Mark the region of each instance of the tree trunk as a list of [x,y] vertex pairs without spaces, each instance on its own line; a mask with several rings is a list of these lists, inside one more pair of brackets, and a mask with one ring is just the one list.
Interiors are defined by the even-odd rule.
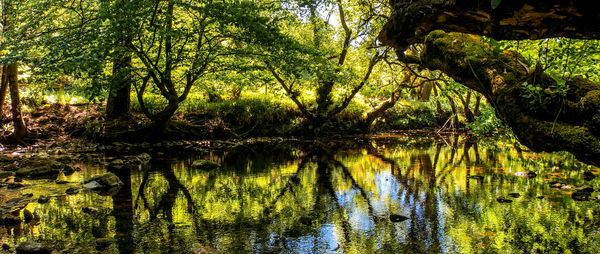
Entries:
[[467,93],[466,98],[463,102],[463,112],[465,116],[467,123],[470,123],[474,121],[474,116],[470,108],[471,96],[471,91],[470,91],[468,92]]
[[481,95],[477,95],[475,105],[473,111],[473,115],[476,116],[479,114],[481,100],[482,96]]
[[332,103],[331,98],[331,93],[335,82],[325,81],[324,82],[320,82],[319,86],[316,91],[317,95],[316,101],[317,105],[316,116],[315,123],[323,122],[326,120],[329,111],[329,107],[330,107]]
[[13,120],[14,128],[13,134],[15,139],[19,140],[27,134],[27,130],[21,113],[21,103],[19,94],[18,75],[18,68],[17,64],[9,64],[7,70],[8,82],[10,90],[11,100],[11,108]]
[[[436,101],[436,111],[438,115],[438,116],[442,116],[444,113],[442,109],[441,102],[440,104],[439,97]],[[432,88],[433,90],[434,96],[437,97],[439,96],[436,85],[434,84]]]
[[387,110],[395,106],[396,102],[400,98],[401,94],[401,90],[399,89],[395,91],[394,91],[389,99],[383,102],[375,108],[367,113],[366,115],[365,122],[365,129],[369,129],[374,121],[378,118],[382,116]]
[[[132,62],[131,52],[127,49],[132,40],[130,35],[128,35],[126,31],[121,30],[115,50],[112,71],[112,76],[109,94],[106,107],[106,114],[109,119],[113,119],[129,113],[131,101],[130,96],[132,82],[131,77],[131,60]],[[126,10],[127,10],[126,2],[123,0],[117,0],[114,8],[117,13],[112,21],[114,26],[120,25],[119,28],[127,29],[122,23],[123,16],[127,16]]]
[[[581,161],[600,166],[600,84],[578,77],[565,81],[569,89],[565,97],[553,98],[554,87],[558,87],[556,81],[540,68],[534,69],[528,65],[527,60],[516,51],[505,51],[495,57],[488,45],[483,43],[477,38],[435,31],[426,38],[423,52],[420,57],[422,66],[434,70],[441,70],[458,82],[484,95],[489,103],[496,109],[497,116],[511,127],[521,143],[536,151],[560,151],[565,150],[571,152]],[[523,97],[523,86],[525,82],[551,92],[542,94],[544,103],[532,103],[531,99]],[[465,51],[463,45],[470,44],[484,48],[484,54],[471,55]]]
[[131,101],[130,103],[131,80],[130,74],[131,56],[129,53],[122,52],[113,62],[112,79],[111,86],[106,107],[106,114],[109,119],[113,119],[123,115],[127,115],[129,112]]
[[0,69],[1,76],[0,81],[0,123],[4,122],[3,121],[4,114],[3,113],[3,108],[7,92],[8,92],[8,87],[7,70],[7,66],[2,66]]
[[449,102],[453,116],[454,120],[453,118],[454,126],[456,126],[459,122],[458,115],[458,111],[456,107],[456,105],[454,101],[451,97],[452,96],[447,95],[445,96]]
[[420,87],[420,92],[419,90],[418,97],[419,101],[423,101],[422,102],[430,100],[431,92],[433,86],[432,82],[424,82]]
[[[565,82],[570,88],[565,96],[552,96],[557,82],[542,70],[531,67],[525,58],[515,51],[506,51],[494,56],[490,47],[479,39],[459,34],[448,34],[437,29],[449,32],[457,32],[488,36],[497,40],[517,40],[562,37],[582,39],[600,39],[600,26],[592,25],[600,22],[600,5],[593,1],[549,0],[548,1],[518,0],[491,1],[487,0],[391,0],[392,15],[378,37],[383,43],[393,47],[403,61],[419,64],[431,70],[441,70],[458,82],[481,93],[495,109],[497,116],[510,126],[520,141],[535,151],[570,151],[581,161],[600,166],[600,84],[581,78],[573,78]],[[551,93],[542,95],[545,101],[532,106],[532,100],[523,97],[523,85],[524,81]],[[407,56],[402,53],[410,44],[425,43],[423,52],[420,57]],[[483,49],[483,55],[465,51],[465,45],[470,44]]]

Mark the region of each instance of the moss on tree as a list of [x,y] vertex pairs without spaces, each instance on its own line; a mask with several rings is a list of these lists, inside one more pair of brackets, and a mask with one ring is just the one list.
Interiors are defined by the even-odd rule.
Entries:
[[[600,133],[598,125],[600,118],[600,85],[584,78],[572,78],[566,82],[568,89],[565,94],[557,94],[558,82],[539,68],[533,67],[518,52],[512,51],[494,52],[493,48],[483,42],[476,36],[454,33],[447,33],[438,30],[431,33],[425,38],[425,45],[421,58],[421,65],[430,69],[439,69],[462,84],[483,94],[496,110],[498,117],[510,125],[521,142],[536,151],[558,151],[565,150],[571,152],[584,162],[600,165]],[[538,101],[525,97],[527,84],[539,88]]]

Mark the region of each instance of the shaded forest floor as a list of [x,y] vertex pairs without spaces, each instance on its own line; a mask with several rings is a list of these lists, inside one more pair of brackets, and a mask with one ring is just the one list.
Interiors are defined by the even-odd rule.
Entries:
[[[0,141],[6,148],[17,145],[26,146],[65,146],[79,139],[93,143],[104,144],[115,142],[127,142],[134,143],[190,140],[216,140],[245,139],[255,137],[313,137],[317,136],[334,137],[343,135],[362,134],[370,132],[359,127],[362,116],[355,112],[347,112],[319,129],[314,129],[295,109],[279,108],[264,102],[250,101],[236,101],[232,102],[212,104],[204,109],[191,112],[183,110],[175,115],[160,137],[154,134],[149,121],[134,109],[132,113],[119,119],[107,120],[104,116],[104,104],[82,104],[66,105],[57,103],[28,106],[23,113],[29,132],[21,144],[10,140],[11,126],[9,109],[5,106],[0,129]],[[422,108],[403,110],[407,112],[390,111],[381,121],[377,122],[371,132],[387,132],[395,130],[437,130],[444,119],[434,116],[433,112]]]

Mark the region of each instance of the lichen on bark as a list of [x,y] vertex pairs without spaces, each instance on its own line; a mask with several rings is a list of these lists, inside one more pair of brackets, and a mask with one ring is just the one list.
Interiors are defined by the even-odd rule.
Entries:
[[[424,48],[420,57],[421,65],[432,70],[440,70],[460,83],[483,94],[495,109],[498,117],[513,128],[514,133],[523,144],[536,151],[560,151],[565,150],[571,152],[581,161],[600,166],[600,84],[578,77],[565,81],[568,89],[564,95],[556,96],[557,81],[544,72],[540,67],[532,67],[522,55],[515,51],[495,52],[490,46],[484,43],[476,36],[457,33],[448,33],[438,30],[430,33],[424,40]],[[541,103],[534,103],[531,98],[526,98],[526,84],[541,88]]]

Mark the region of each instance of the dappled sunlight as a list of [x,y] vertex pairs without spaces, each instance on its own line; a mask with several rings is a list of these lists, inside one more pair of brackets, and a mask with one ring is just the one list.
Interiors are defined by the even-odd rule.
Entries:
[[[41,218],[39,223],[27,225],[4,234],[3,241],[20,241],[24,239],[42,239],[79,253],[94,249],[94,239],[126,237],[103,251],[108,253],[129,249],[139,253],[168,248],[181,253],[189,253],[196,245],[232,252],[327,252],[368,253],[377,251],[456,252],[522,252],[526,250],[557,251],[575,248],[585,252],[598,250],[598,203],[594,201],[574,201],[570,195],[576,187],[584,184],[580,174],[589,167],[575,161],[572,155],[517,152],[508,144],[445,136],[446,141],[420,137],[386,136],[384,140],[375,138],[367,147],[331,150],[323,145],[293,146],[288,149],[250,154],[235,152],[208,155],[204,157],[220,162],[223,168],[217,171],[193,169],[190,160],[158,160],[130,173],[130,187],[112,197],[85,191],[75,195],[57,195],[48,188],[56,183],[40,181],[30,191],[35,195],[49,195],[53,197],[47,204],[30,203],[26,208]],[[61,178],[71,182],[82,181],[100,172],[90,168]],[[562,189],[551,188],[550,181],[559,181],[573,187]],[[516,172],[535,171],[538,177],[523,177]],[[501,203],[495,200],[499,195],[510,199],[512,203]],[[51,187],[63,193],[68,185]],[[92,214],[85,207],[95,207]]]

